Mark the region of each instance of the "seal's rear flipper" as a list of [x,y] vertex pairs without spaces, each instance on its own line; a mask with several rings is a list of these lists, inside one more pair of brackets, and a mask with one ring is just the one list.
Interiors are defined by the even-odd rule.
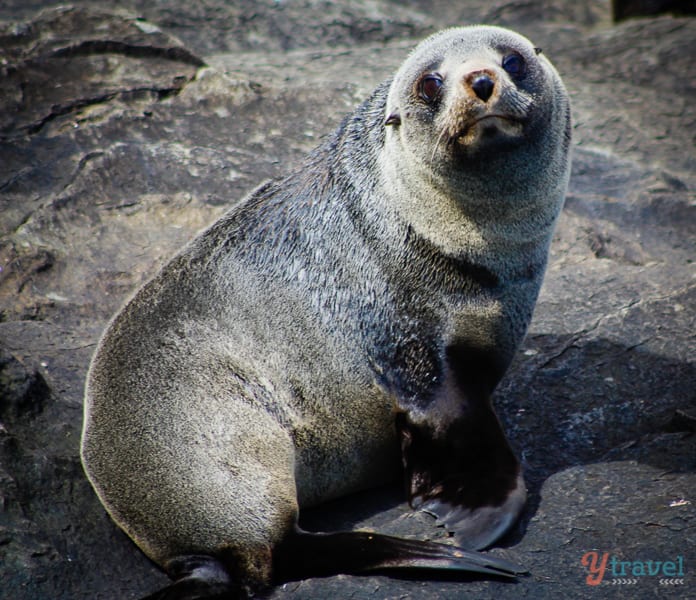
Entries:
[[[287,536],[272,552],[273,585],[300,579],[344,573],[358,574],[379,571],[410,570],[449,571],[480,574],[490,577],[512,578],[528,572],[524,568],[506,560],[491,555],[469,551],[453,546],[431,542],[404,539],[367,532],[312,533],[297,529]],[[239,566],[234,555],[223,552],[220,556],[192,555],[182,556],[168,562],[164,568],[174,581],[168,586],[140,600],[226,600],[248,598],[260,590],[238,578]]]
[[496,577],[513,577],[528,572],[522,567],[500,558],[440,543],[404,539],[368,532],[310,533],[299,529],[274,551],[274,578],[277,583],[297,579],[343,573],[359,574],[374,571],[413,570],[443,570],[475,573]]
[[183,555],[168,562],[165,567],[168,574],[174,581],[166,587],[140,600],[228,600],[249,598],[248,590],[233,581],[222,561],[207,555]]

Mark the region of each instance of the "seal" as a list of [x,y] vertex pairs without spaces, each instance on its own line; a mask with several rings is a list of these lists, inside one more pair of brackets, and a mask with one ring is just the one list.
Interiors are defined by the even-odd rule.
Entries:
[[[493,544],[518,517],[527,496],[519,464],[492,409],[491,396],[527,330],[545,270],[551,237],[566,191],[569,169],[570,107],[562,82],[549,61],[524,37],[502,28],[474,26],[444,30],[419,44],[389,81],[382,84],[292,174],[262,186],[191,242],[125,305],[108,326],[92,361],[87,380],[81,453],[85,471],[109,515],[174,581],[151,598],[243,597],[285,580],[332,573],[395,568],[443,568],[505,576],[525,572],[521,567],[479,551]],[[298,510],[402,476],[411,506],[431,513],[454,534],[458,547],[360,532],[311,533],[298,528]]]

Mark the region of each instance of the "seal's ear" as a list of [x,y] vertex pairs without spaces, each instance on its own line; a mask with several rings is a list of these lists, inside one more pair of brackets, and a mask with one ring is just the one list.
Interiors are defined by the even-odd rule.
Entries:
[[397,112],[396,112],[389,115],[384,124],[386,126],[399,126],[401,123],[401,118],[399,113]]

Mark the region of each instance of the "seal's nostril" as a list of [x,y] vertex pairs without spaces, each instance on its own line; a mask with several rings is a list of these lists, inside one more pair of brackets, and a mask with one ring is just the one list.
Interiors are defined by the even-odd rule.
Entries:
[[472,81],[471,87],[476,94],[482,101],[486,102],[492,95],[495,83],[494,82],[489,75],[483,74],[484,75],[479,75]]

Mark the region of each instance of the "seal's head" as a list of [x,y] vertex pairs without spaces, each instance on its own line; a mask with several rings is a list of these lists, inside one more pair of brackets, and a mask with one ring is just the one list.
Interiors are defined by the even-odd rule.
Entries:
[[[498,27],[471,26],[445,30],[426,39],[417,46],[394,76],[385,105],[385,170],[389,175],[391,185],[403,185],[422,198],[430,197],[432,206],[400,206],[401,212],[408,215],[417,229],[450,250],[461,247],[476,237],[461,219],[463,213],[487,225],[505,226],[508,218],[524,225],[520,235],[532,235],[553,223],[560,209],[565,192],[569,172],[570,114],[569,101],[560,77],[541,51],[520,34]],[[436,217],[453,207],[447,203],[454,198],[459,213],[442,221]],[[433,193],[440,193],[449,200],[436,199]]]
[[559,94],[562,84],[551,64],[527,39],[516,33],[498,27],[475,26],[446,30],[426,39],[415,49],[396,74],[387,101],[386,125],[392,125],[405,140],[411,140],[409,147],[430,150],[431,157],[423,156],[429,163],[440,165],[443,153],[451,153],[454,157],[471,156],[504,150],[507,146],[529,142],[534,132],[547,132],[550,119],[566,120],[568,109],[564,94]]

